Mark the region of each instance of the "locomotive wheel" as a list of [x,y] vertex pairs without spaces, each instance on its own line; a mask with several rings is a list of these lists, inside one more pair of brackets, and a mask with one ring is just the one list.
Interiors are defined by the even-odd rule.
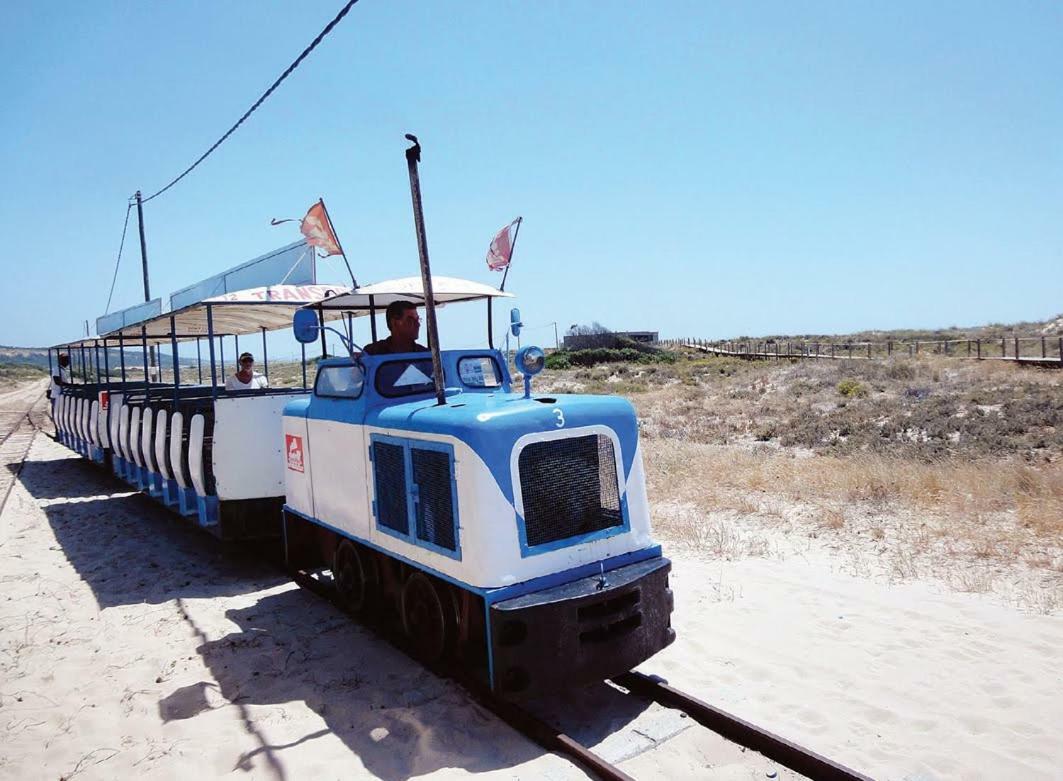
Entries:
[[343,540],[337,547],[334,554],[332,572],[339,599],[347,609],[356,614],[365,613],[375,582],[374,569],[369,557],[348,540]]
[[421,572],[417,571],[410,575],[402,590],[402,615],[404,632],[413,645],[419,657],[428,662],[438,661],[443,655],[448,643],[450,628],[443,602],[439,591],[431,580]]

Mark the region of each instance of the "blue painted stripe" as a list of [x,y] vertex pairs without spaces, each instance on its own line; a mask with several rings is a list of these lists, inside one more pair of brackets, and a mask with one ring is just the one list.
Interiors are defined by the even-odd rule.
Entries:
[[657,545],[611,557],[600,561],[587,564],[502,587],[478,587],[459,580],[454,577],[367,540],[293,508],[285,503],[284,510],[309,522],[330,530],[343,537],[350,539],[437,577],[449,583],[482,596],[488,605],[507,599],[552,587],[593,575],[603,571],[608,572],[618,568],[644,560],[661,557],[662,551],[661,546]]

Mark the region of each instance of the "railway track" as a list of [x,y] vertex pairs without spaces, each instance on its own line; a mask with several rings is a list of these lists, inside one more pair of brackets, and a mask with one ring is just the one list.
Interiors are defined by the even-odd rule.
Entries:
[[41,423],[47,407],[47,399],[44,393],[45,384],[34,383],[29,387],[16,389],[0,396],[0,476],[0,513],[2,513],[14,484],[17,480],[36,434],[41,428]]
[[[707,703],[667,684],[664,680],[633,670],[610,680],[623,693],[679,711],[730,742],[759,753],[777,764],[815,781],[872,781],[869,777]],[[484,685],[458,670],[429,663],[428,668],[438,675],[459,682],[476,701],[514,729],[548,750],[565,756],[601,781],[634,781],[633,777],[527,709],[496,696]],[[331,602],[340,610],[344,610],[328,583],[308,572],[285,569],[298,585]],[[386,639],[420,664],[424,664],[400,634],[378,627],[373,627]]]

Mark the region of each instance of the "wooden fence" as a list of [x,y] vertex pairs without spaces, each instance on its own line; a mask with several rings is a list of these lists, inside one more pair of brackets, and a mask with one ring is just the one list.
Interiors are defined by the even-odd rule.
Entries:
[[657,344],[667,347],[685,347],[716,355],[753,359],[847,359],[864,360],[885,359],[893,357],[914,357],[927,354],[985,360],[1006,360],[1045,366],[1063,367],[1063,337],[1034,336],[1026,337],[1014,336],[995,339],[911,340],[888,340],[879,342],[763,340],[735,340],[713,341],[695,338],[662,340]]

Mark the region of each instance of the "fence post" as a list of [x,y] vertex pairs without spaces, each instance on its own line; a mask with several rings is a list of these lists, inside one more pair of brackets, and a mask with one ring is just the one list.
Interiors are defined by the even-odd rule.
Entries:
[[946,339],[943,343],[943,351],[946,356],[949,354],[949,343]]
[[850,341],[847,345],[848,357],[850,360],[852,357],[852,344]]
[[867,344],[867,357],[870,361],[871,357],[871,344],[869,341]]
[[1019,338],[1015,336],[1014,341],[1014,350],[1016,362],[1019,358]]
[[908,343],[907,348],[908,346],[908,354],[909,358],[912,358],[914,353],[912,343]]
[[919,342],[917,339],[914,344],[914,351],[917,356],[919,352]]
[[1062,364],[1063,362],[1063,337],[1059,337],[1059,358]]
[[1042,335],[1041,340],[1041,355],[1042,359],[1046,358],[1046,337]]
[[832,341],[831,346],[831,358],[834,359],[835,357],[835,345]]
[[1002,337],[1001,339],[1001,343],[1002,357],[1006,357],[1006,339]]
[[890,357],[892,354],[892,340],[888,340],[887,343],[887,357]]
[[980,338],[976,340],[977,356],[977,360],[981,360],[982,357],[981,342]]
[[970,357],[972,352],[972,346],[971,341],[969,338],[967,341],[967,356]]

